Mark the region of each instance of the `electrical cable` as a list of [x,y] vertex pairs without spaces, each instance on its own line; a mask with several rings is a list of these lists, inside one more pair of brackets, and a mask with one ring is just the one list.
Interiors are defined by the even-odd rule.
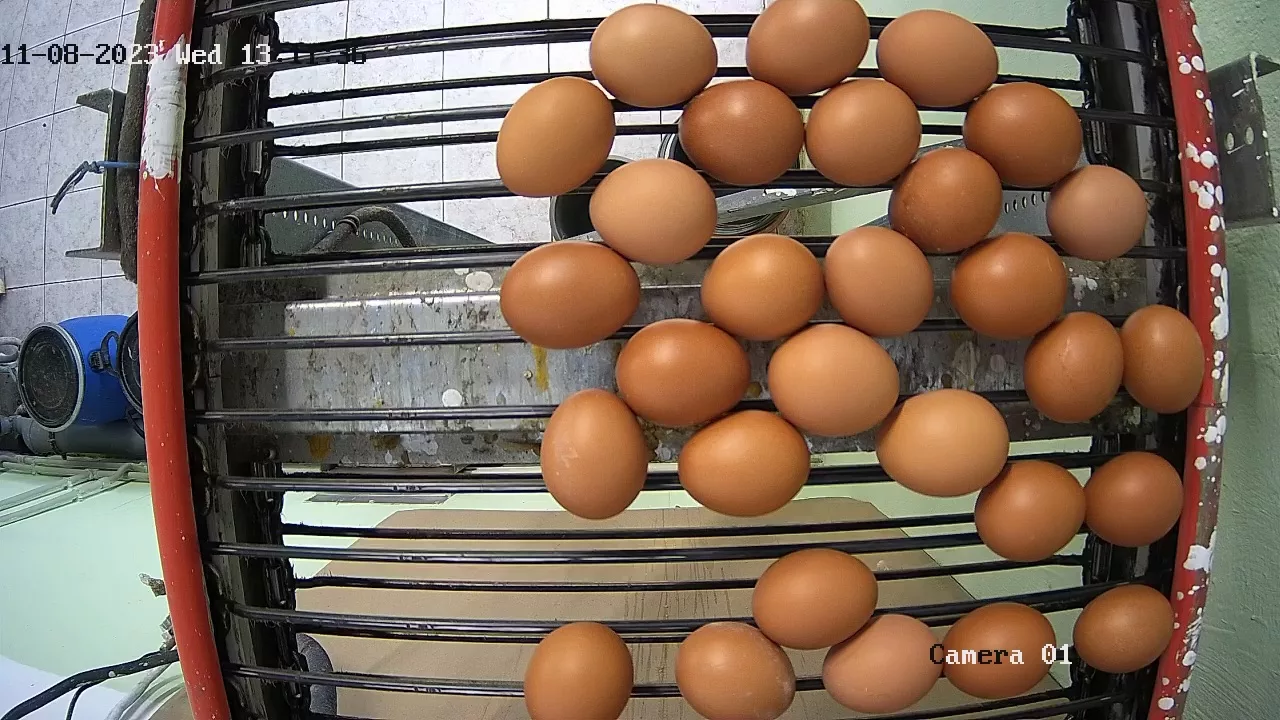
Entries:
[[139,673],[159,666],[171,664],[179,659],[177,650],[152,651],[135,660],[81,672],[64,679],[29,699],[20,703],[1,716],[0,720],[17,720],[47,705],[65,694],[74,690],[78,692],[83,688],[112,678]]
[[68,705],[65,720],[73,720],[74,711],[77,703],[80,697],[83,693],[99,684],[99,682],[91,682],[80,686],[73,694]]

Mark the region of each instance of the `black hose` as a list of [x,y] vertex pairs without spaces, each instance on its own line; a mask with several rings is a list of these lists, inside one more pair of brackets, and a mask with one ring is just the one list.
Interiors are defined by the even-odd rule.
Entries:
[[312,253],[330,252],[355,235],[359,228],[366,223],[377,222],[387,227],[402,247],[409,248],[415,247],[412,235],[407,226],[391,209],[380,206],[368,206],[357,209],[337,222],[337,226],[307,252]]
[[[147,63],[133,63],[130,68],[122,121],[116,152],[116,161],[140,163],[142,121],[146,98]],[[120,261],[123,274],[132,282],[137,283],[137,233],[139,173],[119,171],[116,175],[116,201],[121,249]],[[141,0],[132,47],[147,47],[151,41],[157,0]]]
[[86,671],[68,677],[29,699],[17,705],[3,715],[0,720],[17,720],[45,706],[69,692],[116,677],[135,674],[152,668],[175,663],[178,659],[178,653],[175,649],[151,652],[133,661]]

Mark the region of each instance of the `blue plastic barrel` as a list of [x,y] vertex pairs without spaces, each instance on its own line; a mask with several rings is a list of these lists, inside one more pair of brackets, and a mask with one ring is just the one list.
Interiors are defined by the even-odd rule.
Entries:
[[118,338],[129,318],[122,315],[100,315],[67,319],[59,323],[45,323],[32,330],[22,344],[18,361],[19,390],[22,401],[31,417],[43,427],[56,432],[76,424],[101,424],[124,419],[129,405],[114,368],[119,350]]

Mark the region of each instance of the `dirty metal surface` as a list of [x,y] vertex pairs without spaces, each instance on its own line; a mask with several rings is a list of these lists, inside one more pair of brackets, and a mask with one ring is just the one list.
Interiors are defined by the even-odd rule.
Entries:
[[1226,225],[1232,227],[1260,225],[1280,222],[1280,210],[1277,206],[1264,109],[1258,83],[1261,78],[1279,69],[1280,65],[1266,57],[1253,53],[1211,71],[1208,76],[1211,98],[1202,99],[1214,121],[1216,137],[1222,156],[1216,159],[1211,152],[1188,145],[1186,158],[1209,165],[1218,159],[1222,180],[1222,196],[1215,199],[1211,189],[1205,202],[1220,201]]
[[[507,463],[534,462],[546,416],[564,397],[587,387],[614,387],[613,365],[625,340],[610,340],[576,351],[549,351],[525,344],[509,334],[498,307],[498,291],[506,268],[471,268],[447,271],[345,275],[325,277],[319,297],[310,300],[245,302],[221,306],[223,339],[244,338],[287,343],[270,349],[239,349],[232,339],[210,353],[221,358],[224,410],[463,408],[534,408],[500,419],[447,420],[416,418],[324,420],[253,417],[228,420],[228,432],[254,442],[267,442],[282,461],[381,465]],[[899,365],[903,394],[951,386],[983,391],[1016,391],[1022,388],[1021,361],[1027,342],[1004,342],[978,336],[954,323],[881,342]],[[1083,309],[1119,318],[1148,302],[1147,261],[1131,259],[1101,264],[1067,258],[1069,285],[1067,312]],[[643,301],[630,326],[673,317],[702,317],[698,284],[709,260],[662,268],[641,267]],[[1002,405],[1015,439],[1132,431],[1143,422],[1141,413],[1126,401],[1118,401],[1093,428],[1063,426],[1044,420],[1024,401],[1013,400]],[[776,343],[747,343],[754,378],[747,399],[768,399],[765,368]],[[647,432],[656,461],[673,460],[691,431],[652,427]],[[937,285],[932,320],[955,320],[947,297],[953,258],[932,258]],[[852,438],[812,438],[814,452],[870,450],[870,434]],[[449,341],[439,344],[404,344],[395,337],[411,333],[435,333]],[[501,342],[454,342],[454,333],[493,332]],[[838,317],[826,306],[817,319],[830,321]],[[315,338],[326,347],[301,347],[307,338]],[[353,337],[365,347],[337,347]]]

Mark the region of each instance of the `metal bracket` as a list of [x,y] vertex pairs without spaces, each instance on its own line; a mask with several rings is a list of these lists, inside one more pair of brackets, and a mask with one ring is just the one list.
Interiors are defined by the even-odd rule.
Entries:
[[1225,224],[1229,227],[1255,226],[1280,222],[1280,210],[1277,206],[1262,100],[1257,88],[1258,79],[1280,69],[1280,64],[1256,52],[1209,72],[1209,81],[1220,159]]

